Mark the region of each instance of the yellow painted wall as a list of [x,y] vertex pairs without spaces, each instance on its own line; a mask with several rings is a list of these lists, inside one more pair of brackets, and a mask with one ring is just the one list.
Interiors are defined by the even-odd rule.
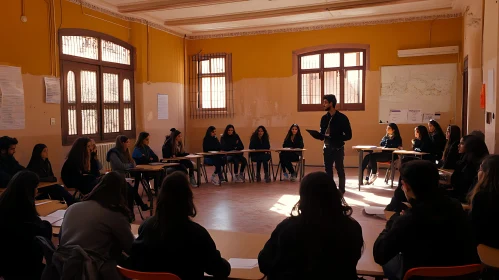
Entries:
[[[302,129],[317,129],[323,112],[297,112],[297,76],[292,74],[292,51],[303,48],[331,44],[370,44],[369,67],[366,78],[366,111],[346,112],[350,119],[354,135],[352,140],[346,144],[347,165],[356,166],[356,153],[349,148],[357,144],[378,144],[384,133],[385,126],[375,124],[378,116],[380,85],[380,66],[387,65],[446,63],[459,63],[458,55],[409,58],[397,58],[397,50],[404,49],[457,45],[462,47],[462,18],[453,19],[352,27],[300,32],[212,39],[194,40],[188,42],[188,55],[197,54],[201,49],[203,53],[224,52],[232,53],[232,63],[234,83],[234,96],[235,116],[231,119],[187,119],[188,143],[191,151],[198,151],[202,149],[202,138],[208,125],[215,125],[220,133],[228,123],[233,124],[247,146],[251,132],[260,124],[267,126],[273,147],[280,147],[287,130],[292,123],[298,123]],[[305,144],[308,149],[306,157],[307,163],[317,165],[322,164],[321,142],[314,140],[305,132]],[[445,127],[450,121],[460,124],[460,112],[453,121],[455,112],[461,110],[456,101],[455,109],[442,115],[441,123]],[[414,125],[400,125],[406,148],[410,148]],[[459,75],[455,101],[461,100],[461,80]],[[430,26],[432,30],[430,44]]]
[[[149,28],[149,57],[147,45],[147,26],[140,23],[130,22],[89,9],[83,8],[79,5],[63,0],[61,8],[59,1],[55,1],[55,27],[60,28],[76,28],[87,29],[107,34],[129,43],[136,48],[135,88],[136,92],[136,131],[147,130],[158,137],[158,141],[152,141],[160,143],[171,126],[183,128],[183,117],[180,120],[177,116],[183,116],[183,39],[160,30]],[[61,115],[60,106],[56,104],[46,104],[44,98],[43,76],[58,75],[51,65],[51,55],[56,68],[60,65],[57,55],[50,52],[49,8],[44,0],[25,1],[25,13],[28,20],[25,24],[20,21],[21,13],[21,0],[0,1],[0,37],[3,41],[0,45],[0,64],[22,67],[25,96],[26,124],[24,130],[16,130],[0,131],[0,135],[7,135],[19,138],[17,157],[21,164],[27,165],[34,143],[44,143],[48,145],[54,169],[58,174],[68,148],[61,145]],[[166,93],[170,95],[170,120],[157,120],[157,93]],[[50,126],[50,118],[56,118],[56,126]],[[157,143],[154,148],[159,153]]]

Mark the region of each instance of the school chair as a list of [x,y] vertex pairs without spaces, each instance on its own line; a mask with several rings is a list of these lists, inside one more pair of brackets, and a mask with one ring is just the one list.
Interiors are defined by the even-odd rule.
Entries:
[[[301,168],[304,160],[301,155],[298,161],[295,161],[291,162],[296,172],[297,172],[298,179],[300,182],[304,174],[303,173]],[[278,173],[279,175],[280,181],[282,181],[282,174],[283,174],[281,166],[281,162],[279,159],[279,162],[277,166],[276,174],[274,174],[274,181],[276,181],[277,175]]]
[[[201,168],[200,168],[202,176],[204,176],[205,180],[205,181],[207,184],[209,183],[208,178],[208,174],[206,170],[206,166],[212,166],[214,165],[206,164],[203,159],[203,161],[201,163]],[[224,158],[224,162],[221,167],[224,178],[225,181],[228,182],[227,173],[227,165]],[[200,183],[199,181],[198,185],[198,187]]]
[[480,279],[480,274],[483,268],[483,266],[479,264],[474,264],[470,265],[459,266],[443,267],[425,267],[413,268],[409,270],[405,273],[404,280],[408,280],[414,277],[431,277],[431,279],[439,278],[444,279],[454,277],[463,276],[458,279],[465,280],[476,280]]
[[[257,164],[256,161],[253,161],[251,155],[251,153],[249,153],[248,158],[248,168],[250,172],[250,180],[253,182],[257,181],[256,180],[256,169],[255,165]],[[264,152],[270,155],[270,160],[268,161],[269,167],[269,175],[272,182],[272,178],[275,182],[276,178],[276,177],[274,173],[274,168],[271,153],[269,152]]]
[[142,272],[130,270],[117,265],[118,270],[121,275],[130,279],[141,280],[182,280],[177,276],[175,275],[170,273],[158,272]]

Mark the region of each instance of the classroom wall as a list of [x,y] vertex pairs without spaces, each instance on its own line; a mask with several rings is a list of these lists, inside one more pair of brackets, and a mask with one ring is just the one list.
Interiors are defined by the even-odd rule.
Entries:
[[[149,48],[148,44],[148,27],[144,24],[125,20],[86,8],[74,3],[64,0],[61,7],[59,1],[55,1],[55,28],[79,28],[92,30],[108,34],[131,44],[136,48],[137,60],[135,73],[136,111],[135,117],[137,133],[145,129],[152,134],[151,145],[159,153],[164,135],[172,127],[183,128],[183,78],[183,49],[183,39],[154,28],[149,28]],[[0,46],[0,64],[22,67],[25,96],[25,129],[0,131],[0,135],[7,135],[18,138],[19,142],[16,157],[21,164],[27,165],[33,146],[37,143],[45,143],[49,148],[50,158],[57,177],[69,147],[62,147],[61,132],[61,110],[59,104],[46,104],[44,99],[45,93],[43,82],[43,76],[58,76],[59,61],[56,49],[50,49],[50,38],[49,21],[54,19],[49,16],[47,3],[41,0],[25,1],[25,14],[29,20],[25,23],[21,22],[21,0],[10,0],[0,2],[0,37],[3,42]],[[170,120],[157,120],[157,93],[169,94]],[[56,118],[55,126],[50,126],[50,118]]]
[[[312,31],[198,40],[188,41],[188,55],[197,54],[201,49],[203,53],[225,52],[232,53],[232,63],[234,83],[234,94],[235,116],[231,119],[186,119],[189,138],[187,140],[189,149],[196,152],[202,150],[202,139],[208,126],[213,125],[217,127],[218,133],[222,133],[228,123],[233,124],[247,148],[250,135],[258,125],[265,125],[269,131],[272,147],[280,147],[290,124],[298,123],[303,131],[305,145],[308,150],[305,155],[308,165],[322,165],[322,142],[312,139],[304,129],[318,129],[321,116],[325,112],[297,112],[297,76],[292,74],[292,52],[303,48],[331,44],[370,44],[369,68],[366,74],[366,111],[357,111],[345,112],[349,118],[353,129],[353,139],[346,144],[346,166],[357,166],[358,155],[350,146],[362,144],[378,144],[385,132],[385,125],[377,124],[380,89],[380,66],[391,65],[445,63],[457,63],[461,59],[456,55],[410,58],[397,58],[397,49],[405,49],[457,45],[462,47],[462,17],[442,20],[399,23],[367,26],[347,27]],[[457,100],[461,100],[461,79],[459,78],[455,101],[452,111],[443,113],[440,121],[444,127],[451,122],[461,124],[460,113],[461,107]],[[400,125],[405,148],[410,148],[410,141],[413,137],[414,125]],[[274,154],[274,162],[278,163],[278,158]],[[431,43],[429,35],[432,27]]]
[[[485,0],[484,13],[483,53],[483,83],[487,84],[492,83],[494,92],[492,94],[495,98],[493,103],[486,103],[486,111],[493,113],[495,117],[490,124],[485,124],[485,130],[486,142],[489,149],[490,153],[494,153],[499,150],[499,146],[497,142],[499,130],[499,121],[498,123],[496,114],[498,111],[497,103],[498,97],[497,95],[498,91],[498,80],[499,76],[498,71],[498,61],[499,49],[498,51],[499,29],[498,27],[499,23],[499,6],[496,0]],[[493,71],[493,79],[489,79],[489,71]]]

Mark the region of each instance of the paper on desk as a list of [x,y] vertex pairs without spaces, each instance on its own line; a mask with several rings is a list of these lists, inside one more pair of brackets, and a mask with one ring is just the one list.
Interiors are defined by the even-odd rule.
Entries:
[[48,215],[50,217],[60,218],[64,218],[64,217],[66,210],[58,210]]
[[197,155],[191,154],[184,156],[187,158],[193,158],[197,157]]
[[249,259],[235,258],[231,258],[227,261],[230,263],[232,269],[252,269],[258,267],[258,260],[256,259]]
[[52,223],[52,226],[59,227],[61,227],[63,222],[63,218],[61,218],[61,219],[57,221],[54,223]]
[[54,202],[52,201],[48,201],[44,202],[36,203],[35,206],[37,206],[49,203]]
[[58,217],[46,216],[40,216],[41,220],[47,221],[52,224],[53,224],[58,221],[62,219],[63,218]]
[[376,215],[384,215],[384,211],[385,207],[367,206],[366,205],[364,209],[367,214]]

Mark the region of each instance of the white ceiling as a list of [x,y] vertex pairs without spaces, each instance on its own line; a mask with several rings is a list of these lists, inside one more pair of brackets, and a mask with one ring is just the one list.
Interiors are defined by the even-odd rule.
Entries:
[[[307,26],[350,23],[368,21],[404,18],[416,16],[429,16],[461,13],[462,0],[86,0],[86,2],[118,12],[125,15],[144,19],[164,26],[179,33],[194,36],[246,31],[254,31]],[[151,8],[151,3],[156,5]]]

